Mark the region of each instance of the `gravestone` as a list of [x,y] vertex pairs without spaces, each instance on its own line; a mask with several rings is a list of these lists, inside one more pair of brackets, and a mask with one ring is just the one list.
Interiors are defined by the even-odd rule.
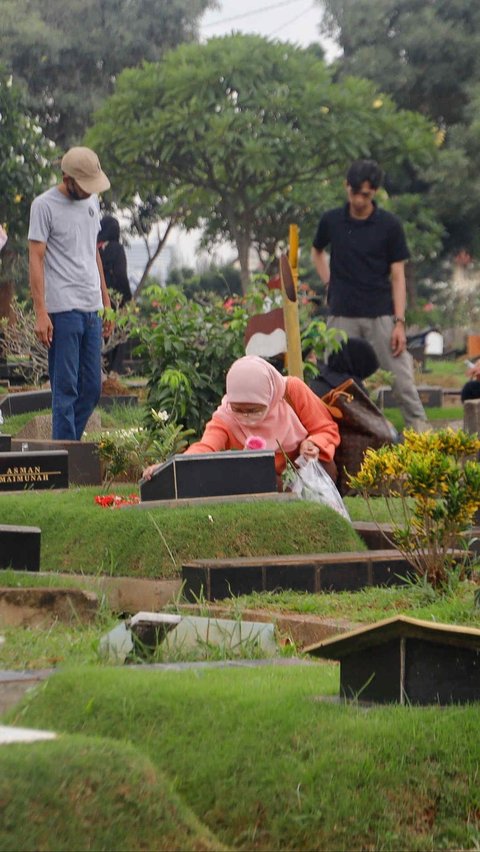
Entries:
[[51,390],[36,390],[5,395],[4,397],[0,398],[0,410],[4,418],[20,414],[51,408]]
[[276,478],[273,451],[228,451],[215,453],[176,455],[161,465],[150,480],[141,480],[140,485],[141,501],[165,500],[263,493],[277,493]]
[[9,435],[4,434],[0,433],[0,452],[10,452],[11,450],[11,436]]
[[42,452],[36,451],[0,453],[0,492],[30,489],[36,490],[47,489],[61,489],[68,488],[68,452],[64,450]]
[[[418,386],[417,388],[420,399],[424,407],[428,408],[433,407],[443,407],[443,388],[434,386]],[[380,408],[385,408],[396,407],[398,404],[392,389],[384,387],[378,390],[377,403]]]
[[345,699],[359,699],[364,701],[421,705],[434,704],[462,704],[480,700],[480,630],[471,628],[422,621],[399,615],[305,648],[305,652],[324,658],[340,661],[340,695]]
[[24,571],[39,571],[40,565],[41,531],[39,527],[5,525],[0,525],[0,568]]
[[28,442],[16,439],[12,439],[12,451],[20,452],[25,443],[28,443],[28,450],[34,452],[40,451],[45,452],[65,449],[68,453],[68,463],[69,483],[77,485],[102,485],[102,474],[100,458],[98,452],[98,445],[94,442],[80,441],[27,440]]
[[466,400],[464,404],[464,427],[467,432],[473,435],[480,437],[480,399],[475,399],[471,400]]
[[102,394],[98,404],[99,407],[107,410],[113,406],[117,405],[122,406],[136,406],[138,403],[138,396],[129,394],[121,395],[112,395]]
[[387,586],[407,583],[415,571],[408,562],[397,550],[378,550],[370,552],[317,553],[317,554],[200,559],[182,565],[182,579],[184,586],[184,594],[187,600],[195,601],[202,597],[209,601],[265,591],[291,590],[312,593],[327,592],[356,591],[369,586]]

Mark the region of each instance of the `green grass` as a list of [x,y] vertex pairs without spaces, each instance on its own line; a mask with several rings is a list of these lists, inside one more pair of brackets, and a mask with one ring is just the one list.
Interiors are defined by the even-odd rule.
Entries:
[[421,383],[424,384],[436,385],[441,384],[445,387],[461,387],[466,380],[466,367],[465,362],[466,356],[462,356],[459,360],[440,360],[427,358],[426,363],[427,372],[421,374]]
[[163,852],[174,850],[218,850],[222,846],[197,819],[174,791],[172,785],[143,753],[131,745],[110,739],[65,735],[59,740],[2,746],[0,752],[0,800],[2,804],[2,818],[0,826],[0,848],[5,852],[17,850],[105,850],[156,850]]
[[[428,421],[434,426],[437,421],[447,420],[456,421],[463,420],[463,406],[451,406],[447,407],[425,407],[425,413]],[[386,418],[391,421],[397,430],[401,432],[405,425],[404,419],[402,414],[398,408],[385,408],[383,412]]]
[[[140,425],[144,414],[144,408],[140,406],[112,404],[111,408],[105,409],[101,407],[97,409],[101,417],[102,429],[108,430],[121,429],[126,429]],[[8,417],[5,417],[5,421],[2,427],[2,431],[7,434],[14,436],[36,416],[45,415],[51,416],[51,409],[45,409],[34,412],[28,412]],[[87,437],[91,439],[92,435]]]
[[[160,772],[168,773],[180,797],[226,846],[242,850],[401,850],[476,849],[480,846],[480,820],[478,707],[424,708],[339,706],[317,699],[338,694],[338,666],[317,663],[306,667],[171,671],[77,669],[56,675],[7,718],[16,724],[41,727],[88,737],[110,737],[131,743]],[[51,773],[59,773],[52,760]],[[43,783],[48,787],[48,770]]]
[[[100,490],[93,488],[70,489],[66,492],[33,491],[0,495],[0,523],[40,526],[42,533],[41,570],[150,577],[178,577],[183,562],[198,558],[345,551],[366,548],[348,523],[335,512],[318,504],[299,501],[281,504],[271,502],[235,504],[215,504],[192,508],[170,509],[106,509],[94,504],[94,496]],[[133,487],[125,486],[117,488],[119,493],[128,493]]]
[[370,623],[401,614],[420,619],[467,625],[480,628],[480,608],[474,606],[474,594],[478,587],[476,583],[466,581],[459,583],[455,593],[443,595],[420,583],[388,588],[367,588],[354,593],[347,592],[315,594],[286,591],[274,593],[255,593],[221,602],[236,613],[241,613],[243,609],[256,609],[305,614],[331,618],[347,619],[356,622]]
[[25,427],[34,417],[39,416],[51,415],[51,409],[43,409],[35,412],[27,412],[17,415],[7,416],[2,427],[2,431],[6,434],[12,435],[14,438],[19,431]]

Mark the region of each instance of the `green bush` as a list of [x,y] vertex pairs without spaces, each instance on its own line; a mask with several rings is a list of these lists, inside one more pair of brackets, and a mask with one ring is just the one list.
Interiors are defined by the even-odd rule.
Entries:
[[145,292],[151,306],[149,316],[138,329],[141,344],[140,351],[146,358],[149,366],[147,404],[150,409],[169,411],[172,419],[199,434],[223,395],[226,373],[233,362],[244,354],[244,332],[247,321],[247,312],[241,304],[224,305],[222,300],[207,294],[202,303],[190,300],[176,287],[151,287]]

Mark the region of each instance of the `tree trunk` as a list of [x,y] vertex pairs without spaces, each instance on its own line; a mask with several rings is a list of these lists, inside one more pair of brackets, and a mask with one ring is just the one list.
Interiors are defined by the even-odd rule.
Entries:
[[243,295],[247,293],[250,283],[249,259],[250,249],[250,241],[248,237],[243,234],[237,234],[236,242],[238,253],[238,258],[240,266],[240,275]]
[[148,254],[148,260],[145,266],[141,277],[134,294],[132,298],[137,299],[144,287],[148,279],[148,276],[151,268],[164,247],[171,229],[175,223],[175,219],[173,217],[168,223],[164,232],[161,236],[158,225],[158,241],[157,246],[153,254],[150,254],[148,243],[148,238],[144,236],[144,241]]

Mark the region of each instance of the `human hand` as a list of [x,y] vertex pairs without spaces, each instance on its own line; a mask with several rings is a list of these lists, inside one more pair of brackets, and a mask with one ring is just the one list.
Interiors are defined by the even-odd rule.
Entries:
[[37,315],[35,324],[34,331],[39,341],[49,348],[53,339],[53,325],[47,312],[42,312]]
[[300,445],[300,453],[304,458],[309,459],[318,459],[319,455],[319,448],[314,442],[307,438],[308,439],[304,439]]
[[478,380],[480,379],[480,360],[478,360],[468,371],[468,375],[471,379]]
[[391,339],[391,349],[394,357],[398,357],[406,348],[407,344],[405,327],[402,322],[396,322],[393,328]]
[[102,329],[103,336],[106,340],[111,335],[113,330],[114,324],[113,320],[109,320],[105,319],[103,320]]
[[144,480],[150,480],[155,472],[160,466],[159,462],[154,464],[150,465],[144,469],[142,476]]

